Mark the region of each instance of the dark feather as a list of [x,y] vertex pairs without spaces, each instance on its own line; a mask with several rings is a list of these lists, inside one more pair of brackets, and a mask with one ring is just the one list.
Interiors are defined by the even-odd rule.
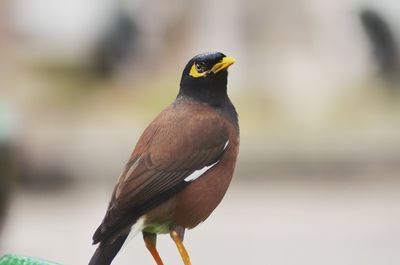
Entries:
[[127,237],[127,235],[123,235],[112,241],[109,241],[101,242],[96,250],[89,263],[89,265],[109,265],[117,254],[118,252],[121,248],[125,241]]

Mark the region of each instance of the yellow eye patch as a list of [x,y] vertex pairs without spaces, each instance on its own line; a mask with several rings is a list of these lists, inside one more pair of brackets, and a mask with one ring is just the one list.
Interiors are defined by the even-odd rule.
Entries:
[[192,66],[190,70],[189,75],[196,78],[201,77],[202,77],[206,76],[209,72],[210,71],[205,71],[201,72],[199,68],[197,63],[195,61]]
[[194,62],[190,70],[189,75],[195,78],[208,76],[207,75],[211,72],[216,73],[222,70],[227,69],[230,65],[234,64],[236,60],[232,57],[224,57],[221,61],[217,63],[209,70],[201,72],[202,68],[198,66],[200,65],[195,62],[195,64]]

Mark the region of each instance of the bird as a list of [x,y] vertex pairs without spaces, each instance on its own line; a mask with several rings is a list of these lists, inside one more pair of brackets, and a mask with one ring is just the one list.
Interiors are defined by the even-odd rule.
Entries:
[[180,83],[179,91],[174,101],[159,114],[148,126],[140,137],[130,157],[115,186],[104,218],[93,236],[93,244],[99,244],[88,265],[109,265],[121,248],[133,227],[138,227],[138,231],[142,232],[144,243],[157,265],[164,265],[156,247],[157,234],[169,234],[176,246],[185,265],[191,265],[190,257],[183,243],[185,231],[193,228],[207,219],[224,197],[232,178],[239,150],[240,134],[239,129],[238,114],[227,92],[228,69],[236,60],[219,52],[209,52],[195,55],[184,68]]

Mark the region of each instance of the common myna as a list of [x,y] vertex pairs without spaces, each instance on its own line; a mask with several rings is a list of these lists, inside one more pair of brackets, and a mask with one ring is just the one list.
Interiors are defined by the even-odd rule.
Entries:
[[100,243],[89,264],[94,265],[109,265],[120,249],[134,225],[139,226],[147,248],[158,265],[163,263],[156,249],[156,234],[170,234],[178,249],[185,265],[191,264],[188,254],[182,242],[185,230],[193,228],[206,219],[221,201],[230,183],[233,174],[239,147],[239,125],[236,111],[227,94],[227,68],[234,63],[236,59],[217,52],[200,54],[191,59],[183,70],[179,92],[174,102],[159,114],[144,131],[119,178],[112,195],[105,217],[93,237],[93,244]]

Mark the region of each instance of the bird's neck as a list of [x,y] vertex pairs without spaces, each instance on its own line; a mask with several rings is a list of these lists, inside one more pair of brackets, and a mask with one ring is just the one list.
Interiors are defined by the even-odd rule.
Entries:
[[211,93],[206,96],[203,94],[199,95],[190,93],[179,93],[175,101],[175,105],[176,104],[184,103],[186,101],[190,101],[208,105],[209,106],[232,122],[236,128],[239,128],[238,121],[238,116],[235,108],[225,91],[225,95],[214,95]]
[[214,106],[222,105],[229,100],[227,93],[227,80],[226,76],[222,77],[217,77],[210,79],[182,79],[179,92],[178,97],[184,97],[191,98],[197,101],[209,104],[209,105]]

